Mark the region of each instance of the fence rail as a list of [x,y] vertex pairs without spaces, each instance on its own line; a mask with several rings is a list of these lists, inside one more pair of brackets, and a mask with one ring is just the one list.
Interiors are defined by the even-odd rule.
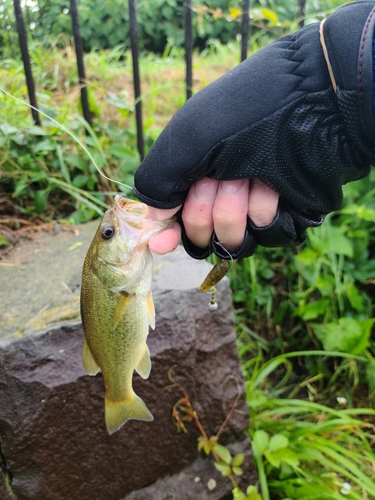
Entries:
[[[142,109],[141,78],[139,68],[138,51],[136,0],[128,0],[130,24],[130,37],[133,68],[133,76],[137,138],[137,145],[140,158],[144,159],[144,149],[143,126]],[[27,42],[27,37],[20,0],[13,0],[15,15],[20,47],[31,108],[32,117],[36,125],[41,125],[37,103],[35,88]],[[70,10],[77,63],[77,68],[81,90],[82,113],[87,123],[91,124],[91,115],[89,106],[87,82],[85,75],[83,47],[80,29],[77,0],[70,0]],[[186,100],[192,96],[193,88],[193,70],[192,59],[194,42],[193,37],[193,15],[192,0],[184,0],[185,59],[186,71]],[[249,25],[250,0],[242,0],[241,36],[241,44],[240,61],[246,60],[250,33]],[[306,0],[298,0],[298,23],[301,28],[304,24],[304,17],[306,6]]]

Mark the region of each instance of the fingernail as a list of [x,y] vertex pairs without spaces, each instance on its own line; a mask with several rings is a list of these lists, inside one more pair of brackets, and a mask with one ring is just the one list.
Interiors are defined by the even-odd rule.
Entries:
[[244,180],[242,179],[243,180],[226,181],[222,181],[221,186],[221,190],[226,193],[228,194],[232,194],[236,193],[240,189],[243,184]]
[[216,195],[218,187],[218,181],[210,179],[205,179],[198,182],[194,186],[194,194],[197,199],[201,201],[209,201],[214,199]]

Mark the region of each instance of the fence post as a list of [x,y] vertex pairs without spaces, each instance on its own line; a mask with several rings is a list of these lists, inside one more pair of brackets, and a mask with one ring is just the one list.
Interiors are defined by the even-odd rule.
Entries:
[[306,0],[299,0],[298,19],[298,25],[301,29],[304,26],[305,22],[305,14],[306,4]]
[[135,101],[136,127],[137,129],[137,145],[141,160],[144,160],[144,144],[143,133],[142,108],[140,78],[138,54],[137,20],[136,15],[136,7],[135,0],[128,0],[129,12],[131,46],[133,70],[133,78]]
[[86,81],[83,57],[82,39],[80,33],[79,20],[77,2],[76,0],[70,0],[70,8],[75,48],[77,63],[77,67],[78,71],[80,88],[82,109],[84,118],[88,124],[91,124],[91,115],[88,102],[87,82]]
[[241,34],[241,62],[247,58],[248,45],[249,31],[249,18],[250,0],[242,0],[242,11]]
[[35,124],[40,126],[41,124],[40,118],[37,109],[37,101],[36,99],[34,82],[32,74],[29,54],[28,49],[26,32],[25,27],[20,0],[13,0],[15,15],[20,46],[26,80],[28,91],[29,100],[32,107],[31,110],[32,116]]
[[184,15],[185,37],[185,52],[186,74],[186,101],[192,96],[192,89],[193,85],[192,76],[192,58],[193,48],[192,25],[192,0],[184,0]]

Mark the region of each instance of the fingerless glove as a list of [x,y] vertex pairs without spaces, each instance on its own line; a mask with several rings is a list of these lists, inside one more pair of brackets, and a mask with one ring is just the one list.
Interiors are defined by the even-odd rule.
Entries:
[[[175,115],[160,135],[136,173],[134,192],[140,200],[156,208],[173,208],[183,203],[192,184],[205,177],[221,180],[258,178],[280,195],[278,214],[271,225],[258,229],[249,219],[243,245],[234,252],[233,258],[251,255],[259,244],[267,246],[283,246],[289,243],[298,244],[304,240],[306,227],[320,225],[326,214],[341,207],[342,199],[342,184],[367,176],[373,162],[375,131],[373,108],[373,42],[375,6],[373,1],[359,1],[344,6],[328,17],[323,25],[321,41],[320,23],[311,24],[294,34],[282,37],[256,53],[191,98]],[[184,235],[184,247],[194,258],[203,258],[213,251],[224,258],[228,257],[214,235],[209,249],[196,248]],[[322,41],[328,51],[325,58]]]

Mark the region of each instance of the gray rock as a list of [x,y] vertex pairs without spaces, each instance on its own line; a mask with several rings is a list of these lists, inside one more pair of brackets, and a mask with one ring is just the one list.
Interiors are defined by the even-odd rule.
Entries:
[[[153,366],[150,378],[145,381],[134,375],[134,388],[154,414],[155,421],[151,423],[131,421],[110,437],[106,431],[104,421],[104,388],[101,374],[91,378],[85,374],[81,361],[82,327],[79,318],[79,285],[83,258],[96,227],[95,223],[83,226],[77,234],[62,232],[56,235],[46,235],[16,247],[1,267],[0,318],[2,326],[0,337],[0,428],[3,473],[0,477],[0,498],[24,500],[117,500],[126,498],[132,491],[141,490],[163,477],[184,474],[190,478],[188,466],[203,463],[203,469],[213,466],[209,461],[198,458],[197,447],[198,430],[193,423],[186,423],[187,433],[178,433],[171,416],[173,406],[183,395],[179,388],[172,386],[167,374],[174,365],[173,377],[187,392],[208,435],[216,434],[236,399],[238,382],[242,397],[221,438],[222,442],[242,441],[248,425],[247,407],[244,400],[242,378],[236,350],[228,280],[224,280],[218,287],[219,310],[212,314],[207,311],[208,296],[201,293],[198,287],[208,271],[208,263],[192,261],[181,248],[166,257],[156,259],[154,287],[157,327],[148,337]],[[5,476],[11,484],[11,494],[5,488]],[[247,467],[250,477],[253,473],[250,462]],[[250,448],[247,441],[245,447],[250,454]],[[181,500],[190,498],[182,493]]]

